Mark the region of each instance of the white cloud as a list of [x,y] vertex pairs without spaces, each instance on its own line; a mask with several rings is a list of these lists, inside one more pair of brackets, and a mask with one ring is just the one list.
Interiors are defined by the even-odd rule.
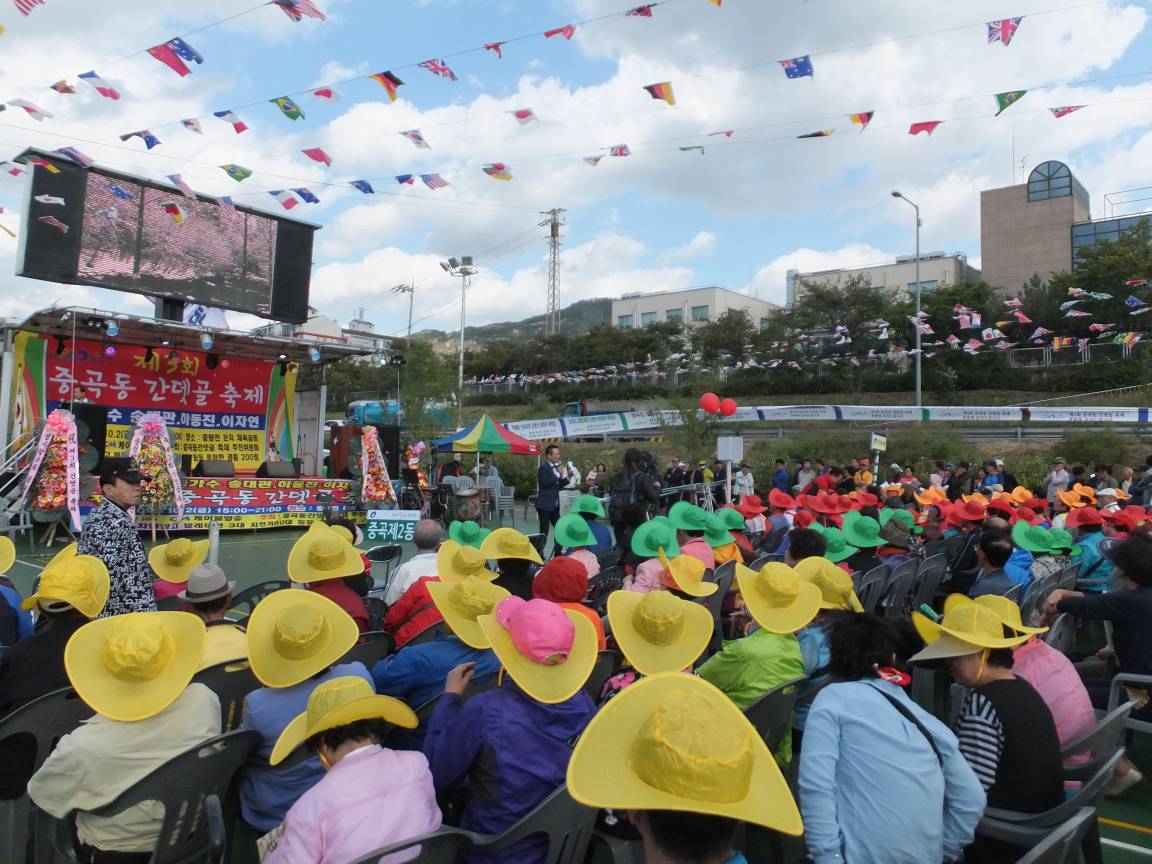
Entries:
[[717,241],[716,235],[712,232],[707,230],[701,230],[684,245],[669,250],[664,256],[665,262],[689,260],[700,257],[705,257],[712,254],[716,247]]
[[758,269],[744,289],[745,293],[750,293],[764,300],[782,305],[786,303],[786,271],[794,269],[804,273],[830,269],[860,267],[893,261],[894,255],[865,244],[853,243],[834,250],[819,250],[808,248],[799,248],[776,258]]

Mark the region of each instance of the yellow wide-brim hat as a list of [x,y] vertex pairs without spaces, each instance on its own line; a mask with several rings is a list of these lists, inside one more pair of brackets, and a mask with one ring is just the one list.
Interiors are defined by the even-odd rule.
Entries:
[[407,729],[415,729],[419,722],[413,710],[402,701],[393,697],[375,694],[370,683],[358,676],[342,676],[322,683],[312,691],[305,711],[295,717],[282,732],[276,742],[268,763],[275,766],[283,761],[298,747],[315,734],[367,719],[379,719]]
[[666,591],[655,591],[644,593],[629,591],[615,591],[608,597],[607,610],[612,633],[629,664],[643,675],[654,675],[666,672],[682,671],[693,664],[705,650],[713,633],[712,616],[706,606],[680,598]]
[[582,688],[591,674],[598,656],[598,638],[591,622],[582,612],[564,609],[565,614],[575,628],[573,642],[565,662],[552,665],[534,662],[517,649],[507,629],[503,627],[494,615],[481,616],[478,621],[494,652],[505,670],[527,695],[541,703],[556,704],[568,700]]
[[320,521],[314,521],[306,532],[293,546],[288,556],[287,569],[290,581],[297,583],[313,583],[359,575],[364,572],[364,564],[359,551],[337,531]]
[[167,582],[181,584],[186,583],[192,570],[204,562],[208,554],[209,540],[193,541],[186,538],[179,538],[168,543],[159,545],[150,550],[148,557],[152,569],[159,578]]
[[4,536],[0,536],[0,574],[7,573],[15,562],[16,552],[15,546],[11,538]]
[[441,582],[457,582],[471,576],[489,581],[496,579],[499,574],[487,568],[486,563],[488,559],[480,549],[464,545],[452,540],[444,540],[436,556],[437,574]]
[[474,576],[455,582],[431,581],[427,583],[428,591],[438,610],[455,635],[472,648],[483,649],[491,646],[478,622],[480,615],[491,615],[502,600],[511,595],[509,591],[484,579]]
[[809,557],[798,562],[794,569],[799,578],[814,585],[820,593],[819,609],[863,612],[864,608],[855,593],[851,577],[833,562],[823,557]]
[[1050,628],[1025,626],[1022,621],[1021,611],[1019,605],[1007,597],[989,594],[975,598],[974,602],[992,610],[1001,620],[1004,625],[1020,633],[1034,635],[1046,632]]
[[805,626],[813,619],[821,607],[822,596],[819,588],[811,582],[803,580],[794,569],[780,562],[769,562],[758,573],[737,562],[736,577],[741,595],[750,615],[763,629],[776,633],[793,633]]
[[917,611],[912,614],[913,623],[917,631],[927,644],[920,652],[909,658],[909,662],[926,662],[979,653],[984,649],[1013,647],[1027,641],[1031,636],[1027,634],[1011,637],[1004,637],[1004,625],[999,615],[986,605],[979,604],[965,595],[953,594],[945,601],[943,616],[938,623]]
[[21,602],[21,609],[30,610],[38,603],[66,603],[88,618],[96,618],[104,608],[110,592],[110,578],[106,565],[101,559],[94,556],[74,554],[76,544],[72,544],[73,553],[65,557],[57,556],[42,570],[36,592]]
[[804,832],[796,802],[769,749],[749,721],[722,691],[700,678],[675,672],[644,678],[625,689],[595,715],[578,740],[568,764],[567,787],[574,800],[595,808],[678,811],[718,816],[759,825],[796,837]]
[[248,620],[246,635],[250,665],[257,679],[266,686],[277,688],[293,686],[330,667],[344,656],[359,639],[359,630],[355,621],[334,602],[315,592],[289,588],[269,594],[257,604]]
[[492,531],[484,538],[479,547],[484,560],[497,560],[507,558],[514,558],[528,560],[538,564],[543,564],[541,556],[527,536],[521,532],[509,527],[501,527]]
[[63,561],[76,557],[78,553],[78,542],[73,541],[66,546],[53,556],[44,569]]
[[64,663],[70,682],[85,703],[98,713],[113,720],[135,722],[156,715],[177,700],[199,669],[206,641],[206,627],[199,617],[186,612],[137,612],[97,619],[82,626],[70,638],[64,651]]
[[670,560],[666,555],[663,548],[658,548],[658,557],[665,571],[679,590],[691,596],[701,598],[710,596],[718,590],[718,585],[714,582],[706,582],[702,580],[707,568],[700,560],[689,555],[681,554]]
[[1082,497],[1078,492],[1070,490],[1057,490],[1057,495],[1064,504],[1070,509],[1077,509],[1087,506],[1090,502]]

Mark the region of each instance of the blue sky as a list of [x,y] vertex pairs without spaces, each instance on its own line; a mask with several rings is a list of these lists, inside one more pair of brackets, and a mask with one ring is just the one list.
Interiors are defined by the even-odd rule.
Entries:
[[[468,303],[470,323],[516,319],[545,310],[545,248],[538,210],[568,208],[561,301],[714,283],[782,300],[785,271],[880,262],[911,251],[911,212],[887,194],[898,186],[924,208],[924,248],[979,254],[979,190],[1011,183],[1013,147],[1029,168],[1048,158],[1066,160],[1093,194],[1093,215],[1103,215],[1103,193],[1152,184],[1152,98],[1146,6],[1129,1],[1069,5],[1059,0],[974,0],[965,4],[832,0],[726,0],[720,9],[703,0],[676,0],[656,6],[650,19],[617,16],[580,27],[572,41],[536,37],[505,45],[503,60],[483,51],[447,59],[460,80],[450,83],[420,69],[396,69],[407,84],[393,105],[374,81],[350,82],[335,106],[301,95],[305,119],[292,123],[265,99],[627,9],[630,0],[372,2],[368,0],[316,0],[330,18],[294,23],[270,6],[187,38],[207,61],[183,80],[147,56],[111,61],[248,7],[224,0],[182,4],[119,0],[96,22],[83,0],[48,0],[27,18],[0,12],[0,92],[31,99],[58,116],[40,125],[10,109],[0,120],[4,148],[74,144],[104,164],[157,178],[180,170],[196,190],[275,210],[266,190],[307,184],[323,202],[292,213],[324,225],[315,250],[313,305],[346,321],[359,305],[384,333],[403,330],[408,304],[387,289],[416,277],[419,326],[456,327],[460,286],[439,271],[440,258],[473,253],[481,270]],[[0,259],[0,314],[17,316],[54,301],[141,311],[141,299],[95,289],[34,283],[11,276],[11,262]],[[378,185],[372,197],[322,183],[439,170],[453,185],[443,190]],[[52,93],[47,84],[91,68],[122,90],[125,98],[113,104],[79,83],[75,97]],[[165,122],[232,107],[252,128],[238,137],[223,122],[207,117],[202,138]],[[982,22],[1021,13],[1026,16],[1010,47],[986,44]],[[788,81],[774,61],[811,52],[816,78]],[[0,193],[10,227],[18,227],[23,185],[4,179]],[[992,93],[1044,84],[997,119]],[[578,157],[628,142],[635,155],[587,167]],[[648,98],[641,85],[669,79],[677,92],[676,107]],[[148,127],[164,142],[152,152],[118,134]],[[507,162],[515,179],[504,184],[484,176],[479,164]],[[211,165],[244,164],[257,173],[239,185]],[[335,162],[328,170],[299,154],[307,146],[324,146]],[[933,137],[907,135],[908,122],[944,119]],[[870,108],[877,118],[861,136],[845,115]],[[1045,108],[1083,102],[1093,106],[1057,122]],[[505,111],[533,107],[541,122],[521,128]],[[395,133],[419,127],[432,148],[420,151]],[[831,138],[800,141],[794,135],[834,127]],[[706,136],[725,127],[738,130],[731,140]],[[702,143],[705,156],[676,149]],[[0,258],[13,258],[15,243],[5,243]]]

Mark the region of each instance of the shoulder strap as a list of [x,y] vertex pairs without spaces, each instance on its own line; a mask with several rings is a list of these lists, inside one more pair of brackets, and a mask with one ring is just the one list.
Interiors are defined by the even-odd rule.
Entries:
[[930,732],[908,707],[888,693],[881,689],[873,686],[872,689],[879,693],[892,704],[894,708],[918,729],[929,743],[941,767],[943,767],[944,761],[939,748]]
[[1093,573],[1103,564],[1106,559],[1101,555],[1084,573],[1078,574],[1077,581],[1084,580],[1088,578]]

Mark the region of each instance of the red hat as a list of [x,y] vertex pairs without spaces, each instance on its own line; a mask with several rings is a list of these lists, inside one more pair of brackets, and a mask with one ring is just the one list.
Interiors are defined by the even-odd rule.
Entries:
[[585,599],[588,592],[588,575],[586,567],[579,560],[566,556],[560,556],[550,559],[532,580],[533,598],[548,600],[557,603],[578,603]]
[[[1110,511],[1110,510],[1099,511],[1103,521],[1121,527],[1130,532],[1135,526],[1131,515],[1123,510]],[[1143,508],[1138,508],[1142,511]]]
[[1012,522],[1013,526],[1017,522],[1024,521],[1031,525],[1039,525],[1042,521],[1041,517],[1031,508],[1024,506],[1020,506],[1013,512]]
[[870,506],[879,506],[880,502],[878,496],[868,492],[854,492],[849,497],[854,497],[859,507]]
[[773,508],[790,509],[796,507],[796,501],[788,494],[778,489],[773,488],[770,492],[768,497],[769,503]]
[[1031,509],[1037,513],[1042,513],[1046,511],[1049,505],[1048,501],[1044,498],[1034,497],[1020,505]]
[[1011,504],[1003,499],[992,499],[986,506],[988,510],[995,510],[1002,513],[1008,517],[1014,516],[1014,510]]
[[845,511],[842,507],[839,495],[831,492],[821,492],[814,496],[809,496],[806,503],[809,508],[818,513],[829,515],[837,515]]
[[838,503],[841,514],[858,508],[859,504],[848,495],[838,495]]
[[955,505],[945,502],[941,502],[937,506],[939,507],[944,522],[947,526],[958,529],[964,524],[955,511]]
[[814,514],[809,511],[801,510],[794,515],[793,526],[796,528],[808,528],[815,520]]
[[985,519],[987,515],[987,507],[976,501],[956,501],[953,506],[950,515],[959,520],[966,521],[981,521]]
[[754,494],[742,496],[740,503],[736,505],[736,509],[743,515],[748,518],[763,514],[767,510],[762,504],[762,499],[757,495]]
[[1133,527],[1135,527],[1148,521],[1148,515],[1144,508],[1138,505],[1128,505],[1121,510],[1127,514]]
[[1099,510],[1087,506],[1072,510],[1068,514],[1065,521],[1066,527],[1095,526],[1102,526],[1104,522],[1104,518]]

